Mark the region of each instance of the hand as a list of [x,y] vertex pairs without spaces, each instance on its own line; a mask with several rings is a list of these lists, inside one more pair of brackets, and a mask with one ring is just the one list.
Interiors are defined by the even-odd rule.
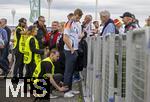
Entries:
[[43,36],[42,41],[43,42],[45,42],[45,38]]
[[59,86],[63,86],[64,84],[65,83],[61,82],[60,81]]
[[68,89],[69,88],[62,86],[64,87],[60,87],[59,90],[61,92],[67,91]]
[[46,29],[45,24],[43,24],[42,27],[44,30]]
[[74,54],[75,50],[73,49],[71,49],[71,54]]
[[2,49],[5,47],[2,45],[0,47]]

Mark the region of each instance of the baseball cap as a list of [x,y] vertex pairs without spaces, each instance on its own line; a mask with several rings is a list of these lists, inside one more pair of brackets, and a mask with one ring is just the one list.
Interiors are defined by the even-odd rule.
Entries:
[[122,18],[127,17],[131,17],[132,19],[133,16],[134,15],[129,12],[125,12],[122,16],[119,16]]

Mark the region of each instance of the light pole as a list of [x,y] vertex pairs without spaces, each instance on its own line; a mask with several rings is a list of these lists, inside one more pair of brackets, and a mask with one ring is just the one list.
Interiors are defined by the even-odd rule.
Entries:
[[97,18],[98,16],[98,0],[96,0],[95,9],[95,20],[99,19]]
[[48,6],[48,27],[50,24],[50,8],[52,0],[47,0]]
[[13,20],[13,25],[14,27],[14,22],[16,11],[15,9],[12,9],[11,12]]

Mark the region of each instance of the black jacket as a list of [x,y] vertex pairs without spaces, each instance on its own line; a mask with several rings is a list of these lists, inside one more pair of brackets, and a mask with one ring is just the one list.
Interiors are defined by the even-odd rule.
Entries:
[[132,22],[130,23],[126,25],[125,24],[125,29],[124,33],[126,33],[131,30],[135,29],[136,27],[135,23]]
[[85,39],[82,39],[79,43],[78,56],[77,60],[76,64],[77,62],[76,67],[76,71],[82,71],[84,67],[85,69],[87,66],[87,50],[88,48],[87,43]]
[[43,26],[45,27],[41,27],[38,22],[37,20],[34,24],[35,25],[36,25],[38,29],[36,37],[39,43],[40,49],[43,48],[44,48],[42,40],[46,34],[47,32],[46,25]]
[[36,49],[35,41],[34,38],[31,38],[30,43],[30,48],[33,54],[32,55],[32,59],[34,59],[34,54],[37,54],[44,55],[44,50],[42,49]]

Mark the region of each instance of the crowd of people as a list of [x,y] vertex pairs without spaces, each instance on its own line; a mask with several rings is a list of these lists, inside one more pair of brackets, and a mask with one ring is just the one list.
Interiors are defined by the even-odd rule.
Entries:
[[[53,21],[52,22],[50,31],[48,31],[45,22],[45,16],[39,16],[37,21],[32,25],[28,26],[26,18],[19,18],[18,23],[14,31],[13,29],[11,34],[11,30],[7,24],[7,19],[3,18],[0,19],[0,67],[2,71],[1,75],[6,78],[10,70],[13,69],[13,71],[12,82],[15,82],[17,78],[22,78],[24,77],[29,78],[36,77],[48,78],[50,82],[50,85],[59,91],[64,92],[64,97],[72,97],[80,92],[76,90],[72,90],[72,83],[81,80],[80,77],[79,72],[86,68],[87,62],[87,47],[86,38],[93,36],[97,37],[98,36],[105,36],[109,34],[124,34],[131,30],[135,29],[140,28],[139,22],[136,18],[135,15],[129,12],[125,12],[120,18],[123,20],[117,19],[112,19],[109,11],[105,10],[100,12],[100,18],[101,22],[97,21],[93,21],[92,15],[87,14],[84,19],[82,23],[80,20],[83,15],[82,9],[76,9],[74,12],[67,15],[68,21],[65,22]],[[8,55],[10,54],[10,43],[13,43],[13,49],[11,53],[16,58],[12,57],[12,61],[14,59],[14,66],[12,69],[12,65],[9,60]],[[150,26],[150,17],[147,17],[145,26]],[[50,98],[56,98],[51,91],[50,93]],[[13,40],[10,36],[14,36]],[[25,67],[26,71],[23,72]]]

